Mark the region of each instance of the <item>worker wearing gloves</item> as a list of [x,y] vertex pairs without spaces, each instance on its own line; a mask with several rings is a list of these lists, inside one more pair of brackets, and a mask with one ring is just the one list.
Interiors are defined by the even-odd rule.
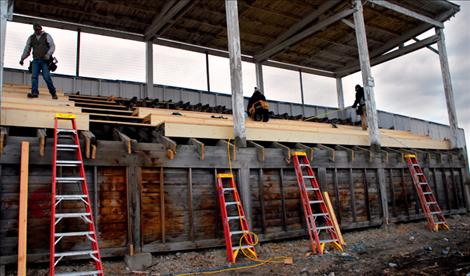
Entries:
[[260,121],[267,122],[269,119],[269,106],[264,95],[263,95],[257,87],[256,86],[253,95],[250,97],[247,108],[247,112],[250,118],[255,121]]

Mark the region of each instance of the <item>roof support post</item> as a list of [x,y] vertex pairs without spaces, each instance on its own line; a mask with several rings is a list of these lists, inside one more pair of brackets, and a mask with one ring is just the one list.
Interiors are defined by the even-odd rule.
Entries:
[[205,53],[206,74],[206,78],[207,90],[209,92],[211,91],[210,84],[210,72],[209,55],[207,51]]
[[244,112],[244,101],[243,96],[241,51],[240,43],[240,39],[237,0],[225,0],[226,17],[227,25],[228,48],[229,52],[232,99],[232,103],[233,117],[235,142],[238,147],[246,147],[246,136]]
[[261,92],[263,95],[264,93],[264,81],[262,67],[262,63],[258,62],[255,63],[256,80],[257,86]]
[[344,112],[345,107],[344,102],[344,96],[343,89],[342,78],[337,76],[336,81],[337,95],[339,112],[338,113],[338,117],[339,115],[340,119],[344,119],[344,115],[345,111]]
[[146,42],[146,84],[145,97],[148,97],[153,96],[154,81],[153,78],[153,42],[150,40]]
[[376,150],[380,149],[380,141],[378,127],[378,122],[375,99],[374,92],[374,80],[372,76],[371,71],[369,56],[366,33],[361,0],[353,0],[353,4],[355,8],[355,11],[353,15],[354,19],[355,29],[362,75],[364,91],[366,103],[367,121],[369,136],[369,141],[371,148]]
[[302,115],[305,116],[305,103],[304,94],[303,83],[302,72],[299,68],[299,74],[300,90],[301,95],[302,111]]
[[4,63],[5,45],[7,21],[9,19],[11,19],[13,7],[13,2],[10,0],[0,0],[0,111],[1,109],[1,100],[3,89],[3,75]]
[[444,28],[436,28],[435,31],[439,38],[437,44],[439,53],[439,57],[441,70],[445,94],[450,127],[451,131],[451,138],[450,140],[452,148],[457,148],[462,147],[459,145],[458,132],[458,125],[454,97],[451,78],[445,42]]

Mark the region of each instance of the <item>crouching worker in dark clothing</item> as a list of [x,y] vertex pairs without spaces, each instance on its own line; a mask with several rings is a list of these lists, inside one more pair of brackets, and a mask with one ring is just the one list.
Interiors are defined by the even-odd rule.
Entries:
[[269,119],[269,106],[264,95],[261,93],[257,87],[255,87],[255,90],[253,94],[249,100],[247,108],[247,112],[250,118],[255,121],[260,121],[267,122]]
[[356,93],[355,96],[355,101],[353,105],[351,107],[356,108],[356,114],[361,116],[361,120],[362,129],[365,130],[367,129],[366,116],[366,109],[363,86],[362,88],[360,85],[356,85],[355,88]]

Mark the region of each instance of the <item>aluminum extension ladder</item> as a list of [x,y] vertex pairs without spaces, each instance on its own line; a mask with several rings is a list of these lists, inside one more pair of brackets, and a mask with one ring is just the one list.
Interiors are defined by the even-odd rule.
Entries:
[[[91,207],[82,157],[76,123],[75,115],[71,114],[55,114],[52,175],[51,209],[50,254],[50,275],[72,275],[76,276],[81,275],[103,275],[103,269]],[[96,270],[88,271],[70,272],[60,273],[55,271],[57,265],[63,258],[88,256],[95,264]],[[67,238],[76,238],[81,237],[91,243],[90,250],[72,251],[57,252],[56,249],[60,241],[67,240]],[[65,220],[70,221],[74,219],[83,222],[85,226],[75,232],[56,232],[56,227]],[[64,213],[57,213],[56,209],[61,207],[61,204],[68,201],[83,205],[80,211]],[[60,185],[72,185],[79,184],[81,192],[72,194],[56,194],[57,188],[61,189]],[[64,129],[58,128],[59,121],[67,121],[72,123],[72,129]],[[57,176],[58,168],[60,168],[60,177]],[[79,227],[78,224],[67,224],[72,225]]]
[[429,231],[438,231],[439,229],[443,229],[448,230],[449,228],[446,222],[445,218],[431,189],[430,185],[429,185],[422,169],[418,163],[417,158],[415,154],[406,154],[404,157],[406,160],[416,191],[418,195],[421,207],[427,220]]
[[[223,225],[227,256],[227,261],[234,263],[240,250],[245,250],[255,258],[256,258],[256,250],[253,244],[253,240],[243,208],[237,189],[233,174],[229,173],[221,173],[217,175],[217,188]],[[242,238],[245,244],[240,245],[240,241]]]
[[325,202],[320,188],[305,152],[294,152],[292,157],[296,173],[302,204],[307,226],[308,233],[310,238],[310,245],[314,254],[318,254],[322,255],[324,251],[325,245],[329,245],[333,248],[343,252],[343,247],[341,243],[341,239],[337,233]]

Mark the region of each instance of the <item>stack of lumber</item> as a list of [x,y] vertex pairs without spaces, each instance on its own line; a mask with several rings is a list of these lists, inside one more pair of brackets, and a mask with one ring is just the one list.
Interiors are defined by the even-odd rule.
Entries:
[[[24,85],[4,84],[1,102],[1,118],[0,125],[5,126],[34,127],[37,128],[54,128],[54,117],[56,113],[72,113],[77,116],[76,123],[79,130],[89,130],[89,120],[88,115],[82,113],[80,107],[76,107],[74,102],[70,101],[61,91],[57,91],[58,99],[53,101],[46,87],[40,87],[40,93],[38,98],[27,98],[27,95],[30,91],[30,86]],[[59,127],[70,128],[70,123],[61,122]]]
[[[369,146],[368,133],[359,127],[343,125],[334,126],[330,124],[288,120],[272,119],[268,122],[256,122],[246,119],[246,139],[254,141],[265,141],[297,143],[325,144],[359,146]],[[188,137],[205,139],[233,139],[233,124],[232,115],[212,113],[168,110],[164,109],[137,108],[137,112],[140,117],[145,117],[144,121],[162,128],[165,136],[170,137]],[[406,148],[441,149],[445,150],[449,149],[448,141],[433,140],[427,136],[415,135],[408,131],[386,130],[381,128],[380,133],[381,144],[385,147]]]

